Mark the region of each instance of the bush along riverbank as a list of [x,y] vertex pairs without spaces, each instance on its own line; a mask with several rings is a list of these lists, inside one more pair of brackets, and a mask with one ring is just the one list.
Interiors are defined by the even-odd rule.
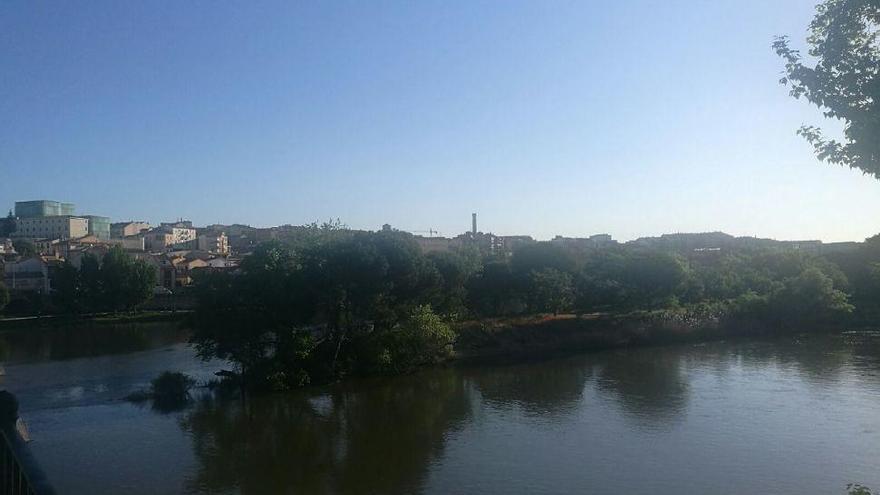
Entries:
[[574,252],[550,243],[537,243],[515,250],[511,256],[480,252],[473,244],[458,251],[424,254],[410,234],[395,231],[355,232],[332,225],[307,227],[299,238],[263,244],[243,261],[238,272],[206,272],[195,278],[192,341],[203,358],[229,360],[234,366],[230,373],[245,391],[281,390],[337,380],[351,375],[398,374],[457,357],[463,360],[501,356],[538,356],[549,353],[723,338],[731,336],[803,331],[867,320],[880,292],[880,270],[876,280],[862,275],[880,259],[880,239],[844,263],[801,253],[771,251],[685,256],[673,251],[624,246]]
[[539,359],[561,355],[627,347],[637,347],[714,341],[736,338],[763,338],[812,332],[830,332],[846,330],[853,327],[835,323],[821,324],[778,325],[756,318],[702,313],[689,309],[676,308],[668,310],[642,311],[619,315],[608,314],[568,315],[536,315],[527,317],[501,318],[466,322],[460,325],[453,360],[470,363],[486,361],[515,361]]

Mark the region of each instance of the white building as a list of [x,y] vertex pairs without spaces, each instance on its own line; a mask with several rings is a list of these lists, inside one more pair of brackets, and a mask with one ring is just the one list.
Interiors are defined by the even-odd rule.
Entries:
[[207,251],[211,253],[225,255],[229,252],[227,236],[222,232],[218,234],[202,234],[197,237],[196,250]]
[[67,239],[83,237],[89,234],[89,221],[87,218],[72,216],[45,216],[43,217],[34,217],[18,218],[16,221],[16,230],[14,236],[31,239]]

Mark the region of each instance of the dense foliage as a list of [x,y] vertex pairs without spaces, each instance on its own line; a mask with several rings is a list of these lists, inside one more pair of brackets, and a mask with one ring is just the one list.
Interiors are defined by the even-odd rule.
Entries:
[[[328,235],[316,236],[317,241],[294,248],[275,242],[262,245],[242,263],[240,273],[206,272],[197,279],[198,307],[194,340],[202,356],[228,359],[236,364],[246,388],[285,388],[359,372],[403,371],[421,363],[443,359],[452,338],[450,331],[434,312],[433,307],[454,308],[463,305],[451,293],[442,290],[444,282],[435,264],[422,254],[412,239],[394,232],[360,233],[314,227]],[[456,270],[446,267],[451,279]]]
[[24,239],[17,239],[13,241],[13,248],[18,255],[23,258],[29,258],[34,256],[38,254],[36,248],[32,242],[28,240]]
[[9,302],[10,298],[8,290],[4,284],[0,281],[0,312],[4,309]]
[[142,260],[132,260],[120,246],[114,246],[99,260],[95,255],[85,254],[78,269],[67,261],[56,270],[54,280],[53,303],[62,311],[66,313],[132,310],[150,298],[156,282],[156,272]]
[[880,292],[880,240],[870,240],[853,253],[825,257],[783,248],[728,249],[717,251],[624,245],[590,249],[567,249],[550,242],[528,244],[507,255],[480,254],[472,245],[441,253],[423,254],[411,235],[397,231],[355,232],[332,226],[317,227],[295,243],[264,243],[233,272],[204,272],[195,280],[198,305],[194,340],[203,358],[219,357],[235,363],[245,388],[288,388],[360,373],[401,373],[449,357],[457,322],[466,319],[563,312],[624,314],[644,310],[675,310],[732,321],[759,321],[772,328],[803,328],[834,323],[871,311]]
[[880,0],[826,0],[817,6],[817,13],[809,28],[809,54],[814,60],[812,64],[806,62],[798,50],[792,49],[787,37],[778,37],[772,46],[785,62],[785,76],[779,82],[790,85],[791,95],[797,98],[803,97],[823,110],[825,117],[843,120],[845,143],[827,137],[815,126],[803,126],[798,132],[812,144],[819,158],[830,162],[849,166],[880,178],[880,76]]

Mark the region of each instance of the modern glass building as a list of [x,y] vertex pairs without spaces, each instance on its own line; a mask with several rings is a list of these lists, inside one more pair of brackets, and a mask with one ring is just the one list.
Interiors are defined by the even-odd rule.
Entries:
[[99,239],[106,240],[111,238],[110,232],[111,226],[110,218],[109,217],[89,215],[82,216],[88,219],[88,231],[89,235],[93,235]]
[[45,217],[52,216],[71,216],[75,215],[75,205],[71,203],[64,203],[56,201],[44,200],[37,200],[33,201],[15,202],[15,216],[21,218]]

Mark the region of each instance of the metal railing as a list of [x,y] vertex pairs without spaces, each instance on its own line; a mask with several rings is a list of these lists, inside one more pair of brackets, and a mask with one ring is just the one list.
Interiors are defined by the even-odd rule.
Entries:
[[0,495],[55,495],[55,492],[33,456],[28,446],[16,427],[17,413],[17,402],[12,394],[2,391],[4,396],[0,402],[8,410],[0,411]]

